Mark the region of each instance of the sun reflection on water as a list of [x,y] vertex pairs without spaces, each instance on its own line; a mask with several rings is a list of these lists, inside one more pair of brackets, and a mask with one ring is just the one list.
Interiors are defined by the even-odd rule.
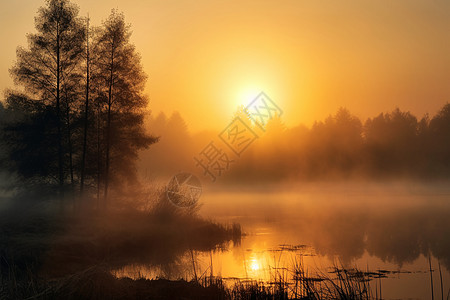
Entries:
[[257,258],[253,258],[250,262],[250,270],[254,272],[258,271],[260,268],[260,266],[257,260],[255,259]]

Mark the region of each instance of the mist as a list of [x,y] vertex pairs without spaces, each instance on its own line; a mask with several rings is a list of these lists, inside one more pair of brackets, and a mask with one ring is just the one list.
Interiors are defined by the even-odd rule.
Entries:
[[156,136],[161,136],[159,143],[153,147],[140,153],[139,172],[149,178],[158,174],[169,175],[181,170],[188,170],[197,174],[207,182],[212,182],[210,176],[203,176],[204,170],[195,164],[194,157],[201,157],[201,153],[210,141],[216,142],[221,151],[234,161],[215,174],[221,181],[234,184],[266,182],[303,181],[367,180],[384,181],[405,179],[429,181],[448,179],[450,174],[450,162],[447,154],[450,152],[450,106],[446,103],[435,116],[417,117],[407,111],[396,110],[386,113],[381,113],[366,120],[361,120],[344,108],[322,121],[318,120],[311,128],[301,125],[289,128],[283,124],[282,118],[276,117],[269,120],[265,131],[261,131],[251,120],[246,112],[238,109],[234,117],[246,122],[251,129],[259,134],[258,138],[238,157],[218,138],[219,134],[209,130],[192,134],[178,111],[168,117],[163,113],[147,119],[146,126]]
[[[140,3],[128,1],[133,11],[108,8],[105,1],[96,1],[93,13],[103,15],[90,17],[77,3],[69,0],[47,0],[35,13],[33,31],[21,34],[27,44],[18,46],[8,71],[11,83],[0,98],[0,299],[165,299],[276,300],[367,299],[445,299],[450,293],[450,103],[444,103],[445,85],[445,49],[431,49],[435,43],[422,43],[425,48],[408,47],[420,41],[442,41],[443,29],[429,31],[430,25],[415,31],[403,25],[423,21],[449,22],[437,4],[414,3],[430,9],[426,18],[417,11],[404,9],[402,0],[387,8],[358,3],[326,5],[321,1],[311,6],[295,1],[286,6],[273,3],[233,3],[229,10],[221,8],[228,3]],[[335,5],[347,17],[355,6],[365,12],[357,18],[343,18],[333,10]],[[371,8],[384,17],[402,13],[400,18],[385,23]],[[25,9],[4,12],[18,18]],[[217,27],[207,25],[213,18],[221,24]],[[249,101],[226,114],[245,98]],[[433,116],[424,112],[439,106]],[[304,24],[319,31],[306,32]],[[385,112],[378,109],[403,105]],[[384,39],[373,34],[380,28]],[[427,80],[417,80],[428,74]]]

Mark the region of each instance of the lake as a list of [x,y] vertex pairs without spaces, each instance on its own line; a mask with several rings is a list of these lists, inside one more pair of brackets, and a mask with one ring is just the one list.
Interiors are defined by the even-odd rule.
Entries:
[[415,183],[381,184],[319,184],[297,185],[296,189],[283,187],[270,187],[227,190],[216,187],[206,187],[200,201],[202,205],[198,214],[220,223],[239,223],[246,234],[239,243],[230,242],[219,249],[206,252],[191,251],[176,261],[153,266],[131,265],[113,272],[118,276],[141,277],[151,278],[164,277],[172,279],[198,277],[212,274],[221,276],[231,282],[236,278],[272,282],[277,275],[289,276],[291,267],[300,261],[310,276],[320,275],[333,276],[333,267],[349,269],[356,268],[371,275],[370,287],[385,299],[431,299],[430,261],[432,270],[434,297],[441,300],[441,276],[445,300],[450,287],[450,188],[446,185],[424,185]]

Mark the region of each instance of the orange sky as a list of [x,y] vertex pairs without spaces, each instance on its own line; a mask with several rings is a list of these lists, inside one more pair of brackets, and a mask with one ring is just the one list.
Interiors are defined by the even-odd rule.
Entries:
[[[433,114],[450,99],[450,0],[314,0],[268,1],[154,0],[148,1],[140,0],[74,0],[80,7],[82,16],[89,13],[95,25],[108,16],[111,8],[122,10],[133,29],[133,41],[141,54],[144,67],[149,77],[146,90],[151,100],[151,108],[154,112],[179,110],[193,131],[205,128],[220,130],[226,126],[238,104],[247,104],[259,91],[265,91],[284,111],[283,119],[289,127],[301,123],[309,125],[316,119],[322,119],[343,105],[362,119],[398,107],[420,116],[427,112]],[[40,0],[0,1],[0,90],[13,86],[8,71],[15,57],[15,50],[18,45],[26,45],[25,34],[34,30],[33,23],[37,8],[45,3]]]

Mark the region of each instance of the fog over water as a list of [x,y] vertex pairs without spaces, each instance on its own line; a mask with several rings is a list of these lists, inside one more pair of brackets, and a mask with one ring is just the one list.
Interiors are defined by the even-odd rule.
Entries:
[[[210,272],[211,265],[215,274],[228,278],[250,278],[269,282],[273,277],[273,270],[279,267],[289,268],[295,258],[301,257],[311,274],[323,272],[336,265],[348,268],[356,267],[365,271],[386,271],[386,278],[372,278],[372,288],[381,284],[384,298],[389,299],[410,297],[424,299],[430,296],[429,269],[429,255],[434,271],[435,290],[439,289],[438,263],[443,271],[444,286],[450,282],[450,244],[448,240],[450,233],[450,188],[444,184],[420,184],[416,182],[380,183],[359,183],[327,183],[305,184],[292,188],[292,183],[283,186],[249,187],[224,191],[221,185],[206,185],[201,201],[202,206],[199,213],[203,216],[224,223],[239,222],[246,234],[239,245],[231,243],[224,249],[208,252],[197,252],[196,260],[198,272]],[[158,269],[146,266],[121,269],[128,277],[139,270],[151,278],[162,273],[176,277],[192,273],[192,260],[188,255],[175,264]]]

